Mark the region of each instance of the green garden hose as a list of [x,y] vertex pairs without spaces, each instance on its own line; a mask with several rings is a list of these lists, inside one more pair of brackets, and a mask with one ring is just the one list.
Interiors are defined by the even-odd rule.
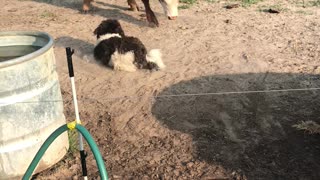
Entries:
[[71,123],[63,125],[56,130],[49,136],[41,147],[32,161],[22,179],[25,180],[29,180],[32,175],[32,174],[39,162],[42,157],[48,148],[55,139],[64,132],[70,129],[77,129],[83,136],[89,145],[92,152],[96,160],[97,166],[99,170],[101,180],[108,180],[108,177],[106,169],[102,157],[98,148],[95,142],[89,132],[82,125],[74,123]]

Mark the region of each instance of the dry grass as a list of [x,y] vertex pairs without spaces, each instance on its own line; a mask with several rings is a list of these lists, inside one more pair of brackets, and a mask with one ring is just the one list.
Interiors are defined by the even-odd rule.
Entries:
[[311,134],[320,134],[320,125],[313,121],[304,121],[299,124],[293,125],[293,127],[297,128],[299,130],[303,130]]

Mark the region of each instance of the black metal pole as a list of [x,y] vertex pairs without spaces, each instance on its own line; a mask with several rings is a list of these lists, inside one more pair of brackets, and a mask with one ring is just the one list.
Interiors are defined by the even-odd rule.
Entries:
[[[73,65],[72,60],[72,56],[74,52],[74,50],[69,47],[67,47],[66,50],[67,59],[68,63],[69,76],[71,81],[73,98],[74,102],[75,109],[76,121],[79,125],[80,124],[80,120],[78,108],[76,92],[75,86],[74,75]],[[78,133],[79,143],[80,156],[82,169],[82,173],[84,180],[87,180],[87,174],[86,159],[87,155],[85,151],[84,151],[82,134]]]

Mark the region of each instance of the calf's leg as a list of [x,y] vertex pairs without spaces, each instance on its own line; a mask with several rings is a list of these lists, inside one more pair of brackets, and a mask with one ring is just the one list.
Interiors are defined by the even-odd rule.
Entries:
[[149,0],[142,0],[145,7],[145,8],[147,19],[149,23],[153,23],[154,25],[159,26],[159,23],[155,15],[150,6]]
[[135,0],[127,0],[128,4],[130,7],[129,9],[132,11],[139,11],[139,8]]
[[90,9],[90,5],[93,0],[83,0],[83,4],[82,9],[84,13],[85,11],[85,13],[89,11]]

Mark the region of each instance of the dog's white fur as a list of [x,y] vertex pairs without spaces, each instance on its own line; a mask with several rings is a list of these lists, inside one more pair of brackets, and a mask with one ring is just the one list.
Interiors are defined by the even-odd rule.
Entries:
[[99,37],[99,39],[97,39],[96,44],[97,45],[102,41],[113,37],[117,37],[121,38],[121,36],[117,33],[113,33],[111,34],[106,34]]
[[133,62],[134,62],[134,53],[131,51],[128,52],[124,54],[120,54],[118,51],[114,51],[116,52],[111,56],[111,60],[110,60],[108,65],[114,68],[114,70],[124,71],[131,72],[135,72],[137,69]]
[[160,70],[165,68],[166,67],[163,62],[162,59],[162,54],[160,50],[161,49],[153,49],[151,50],[147,53],[146,58],[148,62],[152,62],[156,64],[158,65],[156,66],[158,66]]
[[[120,53],[116,50],[112,55],[110,60],[108,64],[111,67],[115,70],[131,72],[135,72],[137,69],[136,65],[134,63],[134,52],[130,51],[124,54]],[[161,49],[152,49],[147,53],[146,58],[148,62],[152,62],[156,64],[159,68],[161,70],[165,68],[166,67],[163,62],[162,59],[162,54],[160,50]],[[113,33],[111,34],[107,34],[100,36],[97,40],[96,45],[97,45],[102,41],[113,37],[117,37],[121,38],[121,36],[117,33]]]

